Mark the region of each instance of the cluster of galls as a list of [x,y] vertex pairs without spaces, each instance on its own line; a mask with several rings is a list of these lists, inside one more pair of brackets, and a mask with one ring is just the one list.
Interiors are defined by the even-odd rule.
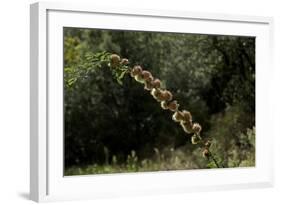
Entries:
[[189,134],[193,133],[193,135],[191,138],[192,145],[193,144],[199,144],[204,146],[202,146],[203,150],[202,153],[203,157],[208,158],[210,157],[210,153],[209,148],[211,144],[211,143],[209,140],[204,143],[202,140],[201,136],[200,138],[200,133],[202,129],[201,125],[197,123],[193,123],[192,120],[192,116],[189,111],[184,110],[182,111],[176,111],[173,115],[173,119],[175,122],[179,122],[185,132]]
[[[185,110],[181,111],[179,109],[179,105],[176,100],[173,100],[173,96],[171,92],[165,89],[161,89],[161,81],[158,79],[153,77],[151,73],[147,70],[143,70],[141,66],[137,65],[132,68],[130,72],[131,77],[132,77],[138,82],[144,84],[144,89],[150,91],[150,92],[154,99],[160,102],[162,109],[167,110],[174,112],[172,119],[176,122],[180,123],[181,126],[185,132],[189,134],[193,133],[191,140],[192,144],[199,144],[197,143],[203,144],[203,150],[202,155],[207,158],[211,157],[210,156],[209,148],[211,144],[210,141],[203,142],[200,136],[200,133],[202,129],[201,125],[197,123],[192,123],[192,116],[190,112]],[[114,53],[111,57],[111,66],[116,67],[120,65],[127,65],[129,60],[125,59],[121,60],[119,56]]]
[[178,111],[179,105],[176,100],[173,100],[173,96],[171,92],[165,89],[161,89],[161,81],[158,79],[153,77],[151,73],[149,71],[145,70],[142,69],[141,66],[134,66],[130,73],[133,78],[138,82],[144,84],[144,89],[150,91],[150,92],[154,99],[161,103],[161,107],[165,110],[169,110],[173,112],[174,112]]
[[128,59],[125,58],[121,59],[119,55],[115,54],[112,54],[110,57],[110,66],[113,68],[118,67],[120,65],[125,65],[129,64],[129,63]]
[[134,66],[132,70],[131,71],[131,77],[135,78],[135,80],[143,84],[144,84],[144,88],[145,90],[149,90],[154,99],[161,103],[161,107],[165,110],[169,110],[173,112],[174,112],[172,118],[175,122],[179,122],[185,132],[189,134],[194,132],[194,136],[192,137],[192,141],[195,145],[196,144],[202,139],[200,138],[201,126],[197,123],[193,123],[191,113],[185,110],[179,112],[179,105],[176,100],[173,100],[173,96],[171,92],[167,90],[163,89],[161,89],[161,82],[159,79],[155,79],[150,72],[142,69],[141,66]]

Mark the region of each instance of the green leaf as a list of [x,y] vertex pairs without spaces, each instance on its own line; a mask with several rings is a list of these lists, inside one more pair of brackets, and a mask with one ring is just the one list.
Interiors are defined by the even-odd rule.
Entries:
[[117,80],[118,84],[123,85],[123,83],[121,79],[117,78]]
[[119,78],[119,79],[123,79],[125,74],[127,73],[127,70],[123,70],[120,75]]

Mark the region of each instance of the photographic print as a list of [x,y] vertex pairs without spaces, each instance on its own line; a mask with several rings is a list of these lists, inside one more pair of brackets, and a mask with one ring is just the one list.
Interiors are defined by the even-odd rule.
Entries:
[[64,51],[64,172],[64,176],[140,172],[166,171],[222,168],[255,167],[255,37],[241,36],[217,35],[139,31],[112,30],[64,27],[63,33],[64,43],[63,47]]

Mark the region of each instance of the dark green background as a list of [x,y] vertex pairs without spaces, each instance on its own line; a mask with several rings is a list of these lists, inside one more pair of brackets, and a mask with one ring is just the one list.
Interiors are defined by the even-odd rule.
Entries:
[[[199,122],[203,126],[202,136],[213,139],[212,149],[219,161],[224,167],[253,166],[255,155],[254,137],[255,115],[255,37],[247,37],[191,34],[102,30],[92,29],[64,28],[64,69],[77,70],[85,61],[85,56],[89,51],[94,53],[105,51],[118,54],[129,59],[132,65],[139,64],[154,75],[162,80],[167,89],[171,91],[180,104],[180,108],[188,110],[192,113],[194,122]],[[65,170],[75,167],[121,165],[128,164],[128,157],[133,149],[138,159],[135,166],[140,166],[144,159],[159,163],[159,156],[168,166],[160,169],[190,169],[212,167],[206,160],[202,159],[200,151],[190,143],[190,137],[181,129],[179,125],[172,121],[170,112],[162,110],[159,105],[143,87],[128,76],[124,78],[124,85],[120,86],[112,77],[109,69],[95,69],[85,77],[80,77],[71,89],[65,86],[64,90],[65,148]],[[169,167],[169,160],[173,154],[179,159],[179,165]],[[65,79],[69,78],[65,72]]]

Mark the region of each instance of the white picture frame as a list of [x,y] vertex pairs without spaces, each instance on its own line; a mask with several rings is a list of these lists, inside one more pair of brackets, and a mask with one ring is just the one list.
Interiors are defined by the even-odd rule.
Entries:
[[[263,17],[175,11],[166,11],[114,8],[97,8],[93,5],[62,3],[53,3],[40,2],[31,5],[30,20],[30,119],[30,199],[38,202],[45,201],[80,199],[148,194],[175,193],[194,191],[216,190],[273,186],[273,135],[270,122],[273,115],[264,107],[270,107],[270,83],[272,67],[271,62],[273,39],[273,19],[269,17]],[[63,144],[62,99],[63,95],[62,80],[63,57],[62,30],[63,26],[76,27],[158,31],[180,32],[235,35],[256,36],[256,130],[257,134],[256,147],[256,166],[252,168],[237,168],[202,170],[176,171],[102,175],[67,177],[63,177]]]

